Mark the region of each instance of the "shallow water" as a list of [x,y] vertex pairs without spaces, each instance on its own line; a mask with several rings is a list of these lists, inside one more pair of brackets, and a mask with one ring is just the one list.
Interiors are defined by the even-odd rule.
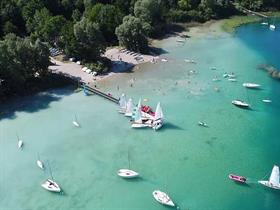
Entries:
[[[119,96],[123,91],[136,102],[139,97],[149,99],[148,104],[154,107],[160,100],[166,119],[166,124],[160,131],[146,130],[134,130],[130,128],[128,119],[118,113],[116,105],[96,96],[85,97],[82,93],[72,93],[70,89],[55,90],[32,97],[22,98],[1,108],[6,112],[0,123],[0,172],[0,208],[5,209],[161,209],[166,209],[152,199],[152,191],[158,189],[166,191],[181,209],[253,209],[278,209],[280,204],[279,193],[260,186],[255,182],[271,172],[273,164],[280,164],[280,144],[278,134],[280,98],[280,82],[274,80],[255,67],[261,63],[268,63],[280,68],[278,56],[280,30],[272,32],[257,23],[241,27],[234,37],[224,34],[220,37],[209,36],[199,39],[190,39],[184,44],[178,44],[175,38],[170,38],[158,44],[168,52],[162,57],[167,57],[169,62],[143,65],[132,74],[120,74],[107,81],[100,84],[100,88]],[[37,152],[45,163],[48,159],[55,179],[65,191],[62,196],[43,191],[40,185],[49,175],[48,169],[44,173],[36,165]],[[128,152],[130,157],[131,168],[141,173],[141,179],[128,181],[118,178],[115,172],[120,168],[128,168]],[[248,185],[239,185],[231,182],[227,177],[230,172],[249,177]],[[252,110],[245,110],[234,107],[230,102],[237,98],[248,101],[252,106]],[[262,85],[262,90],[247,90],[242,87],[242,82],[255,82]],[[222,77],[224,72],[234,72],[237,76],[237,82],[230,82]],[[18,151],[16,132],[25,143],[23,150]],[[72,123],[75,113],[81,125],[80,129],[73,127]],[[197,125],[200,120],[207,122],[210,128],[204,128]],[[187,64],[183,59],[194,59],[198,64]],[[265,104],[260,100],[270,97],[272,104]],[[217,82],[211,80],[216,76],[222,80]],[[129,83],[136,78],[132,88]],[[209,70],[214,66],[218,70]],[[219,93],[214,88],[219,88]]]

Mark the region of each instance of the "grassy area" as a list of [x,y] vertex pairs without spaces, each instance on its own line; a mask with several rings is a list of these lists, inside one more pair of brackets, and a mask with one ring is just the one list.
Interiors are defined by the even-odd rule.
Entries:
[[[232,33],[234,33],[236,28],[244,24],[255,22],[262,20],[263,18],[256,16],[251,15],[249,16],[234,16],[228,19],[224,20],[223,24],[222,25],[222,29],[227,32]],[[261,12],[264,14],[269,16],[270,17],[280,17],[280,11],[276,11],[274,12]]]
[[227,32],[229,33],[233,33],[237,27],[242,25],[245,24],[259,21],[262,18],[255,16],[234,16],[230,18],[225,20],[224,21],[222,25],[222,29]]

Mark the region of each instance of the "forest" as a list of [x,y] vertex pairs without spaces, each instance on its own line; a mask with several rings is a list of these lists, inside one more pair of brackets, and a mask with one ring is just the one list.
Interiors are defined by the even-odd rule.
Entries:
[[99,74],[110,65],[110,61],[101,56],[108,46],[120,45],[134,51],[146,53],[149,49],[148,44],[149,38],[158,38],[168,32],[168,25],[176,23],[183,23],[192,21],[203,22],[212,19],[219,19],[238,14],[237,5],[256,11],[274,11],[280,8],[280,0],[218,0],[1,0],[0,7],[0,98],[9,95],[22,94],[32,87],[34,80],[38,80],[37,84],[42,82],[44,78],[48,78],[49,53],[49,47],[59,48],[67,57],[74,57],[92,66]]

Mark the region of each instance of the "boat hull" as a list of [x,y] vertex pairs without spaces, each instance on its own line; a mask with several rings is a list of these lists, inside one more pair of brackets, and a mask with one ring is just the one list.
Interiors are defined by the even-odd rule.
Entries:
[[232,174],[231,174],[227,177],[230,177],[228,178],[236,182],[241,183],[246,183],[246,178],[245,177]]
[[122,169],[118,170],[118,174],[117,172],[118,176],[119,176],[123,178],[129,178],[127,179],[134,178],[135,178],[139,176],[140,175],[136,172],[132,170],[126,169]]
[[164,205],[168,206],[175,207],[175,204],[174,203],[167,194],[161,191],[157,190],[156,190],[154,191],[153,192],[153,196],[157,202],[158,202]]
[[278,190],[280,190],[280,185],[274,185],[268,181],[258,181],[258,183],[270,188]]

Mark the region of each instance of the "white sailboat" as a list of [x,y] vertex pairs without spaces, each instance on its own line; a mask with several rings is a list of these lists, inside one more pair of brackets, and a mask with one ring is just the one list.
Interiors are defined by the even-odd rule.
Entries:
[[125,94],[123,93],[120,98],[119,103],[119,107],[120,105],[119,109],[119,113],[123,113],[124,114],[126,110],[126,107],[127,103]]
[[17,134],[18,143],[19,144],[17,144],[19,149],[22,149],[23,145],[23,141],[19,139],[19,136]]
[[255,83],[243,83],[243,87],[254,89],[256,89],[260,87],[262,85]]
[[139,101],[135,111],[134,110],[133,116],[132,116],[134,120],[132,124],[131,125],[132,128],[140,128],[151,127],[152,125],[153,120],[151,119],[145,119],[147,118],[143,119],[142,117],[141,106],[141,99],[139,99]]
[[267,187],[275,189],[280,190],[279,175],[279,167],[276,165],[274,165],[269,179],[268,181],[265,180],[261,180],[257,182]]
[[123,178],[135,178],[139,176],[139,173],[130,169],[131,168],[130,166],[130,162],[129,151],[127,156],[128,160],[128,169],[119,169],[117,173],[118,175],[119,176]]
[[270,30],[274,31],[276,28],[277,27],[273,24],[270,24],[269,27]]
[[247,108],[251,106],[247,103],[243,101],[236,99],[238,100],[234,100],[233,99],[232,104],[236,106],[241,107]]
[[49,169],[50,171],[51,179],[48,179],[43,183],[41,185],[43,188],[51,192],[55,192],[57,193],[62,191],[59,185],[54,181],[51,170],[49,162],[48,163]]
[[132,99],[130,98],[127,103],[126,105],[125,116],[130,117],[132,117],[133,113],[133,109],[134,107]]
[[160,101],[157,105],[156,109],[153,123],[152,127],[155,131],[156,130],[160,129],[163,125],[163,121],[164,117],[163,113],[160,103]]
[[79,125],[76,114],[75,117],[73,121],[72,122],[75,127],[80,127],[80,123]]
[[43,170],[44,170],[44,164],[43,163],[40,159],[39,152],[37,155],[38,157],[36,162],[38,167]]
[[154,199],[155,197],[155,200],[164,205],[171,206],[171,207],[175,207],[175,204],[174,203],[166,193],[159,190],[155,190],[154,192],[153,190],[153,194],[152,192]]

